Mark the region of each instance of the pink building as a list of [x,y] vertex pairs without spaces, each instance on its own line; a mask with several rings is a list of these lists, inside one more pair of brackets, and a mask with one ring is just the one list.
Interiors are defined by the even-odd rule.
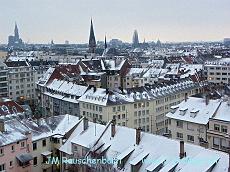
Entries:
[[26,127],[21,124],[19,120],[16,119],[8,121],[6,120],[0,119],[0,172],[6,171],[9,172],[31,172],[31,162],[33,158],[30,153],[32,146],[32,136],[31,134]]

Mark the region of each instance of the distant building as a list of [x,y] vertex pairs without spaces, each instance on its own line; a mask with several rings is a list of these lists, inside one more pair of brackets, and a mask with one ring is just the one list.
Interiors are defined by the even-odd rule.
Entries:
[[17,49],[18,48],[22,48],[24,44],[22,40],[19,36],[19,33],[18,28],[16,23],[15,22],[14,36],[10,35],[8,38],[8,47],[12,47]]
[[224,38],[224,45],[229,46],[230,44],[230,38]]
[[138,34],[137,30],[135,30],[133,36],[133,41],[132,39],[133,46],[134,48],[139,47],[139,41]]
[[230,82],[230,59],[228,58],[222,58],[224,59],[220,59],[213,61],[207,61],[204,66],[205,74],[207,78],[208,82],[212,83],[216,83],[218,84],[222,83],[225,84],[229,84]]

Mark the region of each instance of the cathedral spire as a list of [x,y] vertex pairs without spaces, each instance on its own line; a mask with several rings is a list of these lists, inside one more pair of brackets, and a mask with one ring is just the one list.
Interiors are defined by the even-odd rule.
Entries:
[[91,53],[95,53],[96,46],[96,42],[94,33],[93,24],[92,17],[91,20],[90,32],[89,41],[89,52]]
[[105,36],[105,42],[104,40],[105,46],[104,44],[106,50],[107,46],[106,35]]
[[15,40],[19,40],[19,36],[17,24],[15,21],[15,25],[14,34]]

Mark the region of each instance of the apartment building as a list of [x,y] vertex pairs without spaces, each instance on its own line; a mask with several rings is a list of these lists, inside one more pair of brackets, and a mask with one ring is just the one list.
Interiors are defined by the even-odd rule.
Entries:
[[16,101],[28,101],[28,102],[32,101],[35,97],[35,91],[34,72],[33,70],[27,61],[13,61],[11,62],[5,62],[8,68],[9,89],[9,98],[10,98]]
[[59,157],[59,149],[62,145],[66,138],[67,140],[75,128],[79,121],[79,118],[74,116],[68,115],[60,115],[58,116],[52,117],[44,119],[44,118],[38,120],[33,121],[32,119],[20,119],[17,117],[12,117],[7,120],[0,119],[0,171],[19,172],[45,172],[59,171],[60,166],[51,163],[47,163],[48,157]]
[[[140,128],[134,129],[115,125],[115,121],[109,121],[107,126],[87,121],[89,119],[83,118],[78,124],[72,134],[60,148],[61,156],[66,158],[68,160],[74,159],[83,160],[82,163],[78,161],[71,164],[65,162],[61,164],[62,171],[80,171],[78,172],[95,171],[99,172],[108,171],[147,172],[159,171],[162,172],[181,172],[194,171],[198,172],[209,171],[216,172],[223,171],[227,171],[229,166],[229,156],[227,153],[206,149],[202,147],[185,143],[182,141],[173,140],[165,137],[142,132]],[[197,166],[193,164],[197,162]]]
[[230,82],[230,60],[229,58],[225,58],[225,59],[216,60],[214,61],[210,61],[206,62],[204,68],[206,77],[207,77],[208,82],[220,84],[221,83],[225,84],[229,84]]
[[58,115],[63,114],[68,114],[76,116],[79,116],[80,112],[79,109],[79,105],[78,98],[83,95],[87,88],[87,86],[78,85],[73,82],[69,82],[67,81],[54,79],[49,83],[45,86],[38,85],[39,95],[38,93],[39,102],[39,106],[42,107],[42,114],[48,116]]
[[1,63],[1,58],[0,60],[0,97],[8,97],[8,69],[6,65],[2,62]]
[[190,80],[184,80],[179,83],[175,82],[170,84],[156,84],[151,86],[141,87],[136,87],[128,89],[115,90],[111,91],[111,90],[93,87],[89,88],[78,100],[80,109],[80,115],[89,118],[92,122],[95,117],[99,122],[106,123],[112,119],[116,119],[118,125],[126,126],[132,128],[136,128],[141,127],[143,131],[155,133],[163,135],[167,130],[167,119],[165,116],[170,110],[170,106],[178,104],[185,98],[185,95],[193,95],[202,92],[202,86],[197,83],[194,83]]
[[32,168],[31,163],[33,158],[31,154],[32,140],[32,136],[28,129],[24,126],[20,124],[20,128],[16,129],[15,128],[20,122],[17,120],[6,120],[0,119],[0,171],[3,172],[7,171],[8,172],[23,172],[27,171],[28,172],[32,172]]
[[228,151],[230,147],[230,137],[229,133],[230,129],[230,115],[229,117],[230,109],[230,98],[224,98],[218,110],[215,114],[215,116],[211,117],[209,120],[209,127],[207,131],[207,137],[209,145],[209,149],[210,148],[226,152],[228,152]]
[[208,146],[207,141],[208,141],[207,134],[209,119],[210,118],[214,116],[221,103],[220,99],[214,100],[209,100],[209,98],[188,97],[188,98],[179,104],[174,106],[171,106],[171,112],[169,112],[166,116],[169,118],[168,127],[171,138],[176,139],[182,140],[186,142],[192,143],[198,145],[206,144],[206,146]]

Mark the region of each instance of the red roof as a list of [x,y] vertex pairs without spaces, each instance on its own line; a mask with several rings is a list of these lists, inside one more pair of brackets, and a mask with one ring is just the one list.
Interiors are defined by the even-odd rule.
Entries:
[[13,114],[16,113],[23,113],[24,111],[22,107],[20,105],[13,101],[6,101],[4,102],[0,102],[0,116]]

